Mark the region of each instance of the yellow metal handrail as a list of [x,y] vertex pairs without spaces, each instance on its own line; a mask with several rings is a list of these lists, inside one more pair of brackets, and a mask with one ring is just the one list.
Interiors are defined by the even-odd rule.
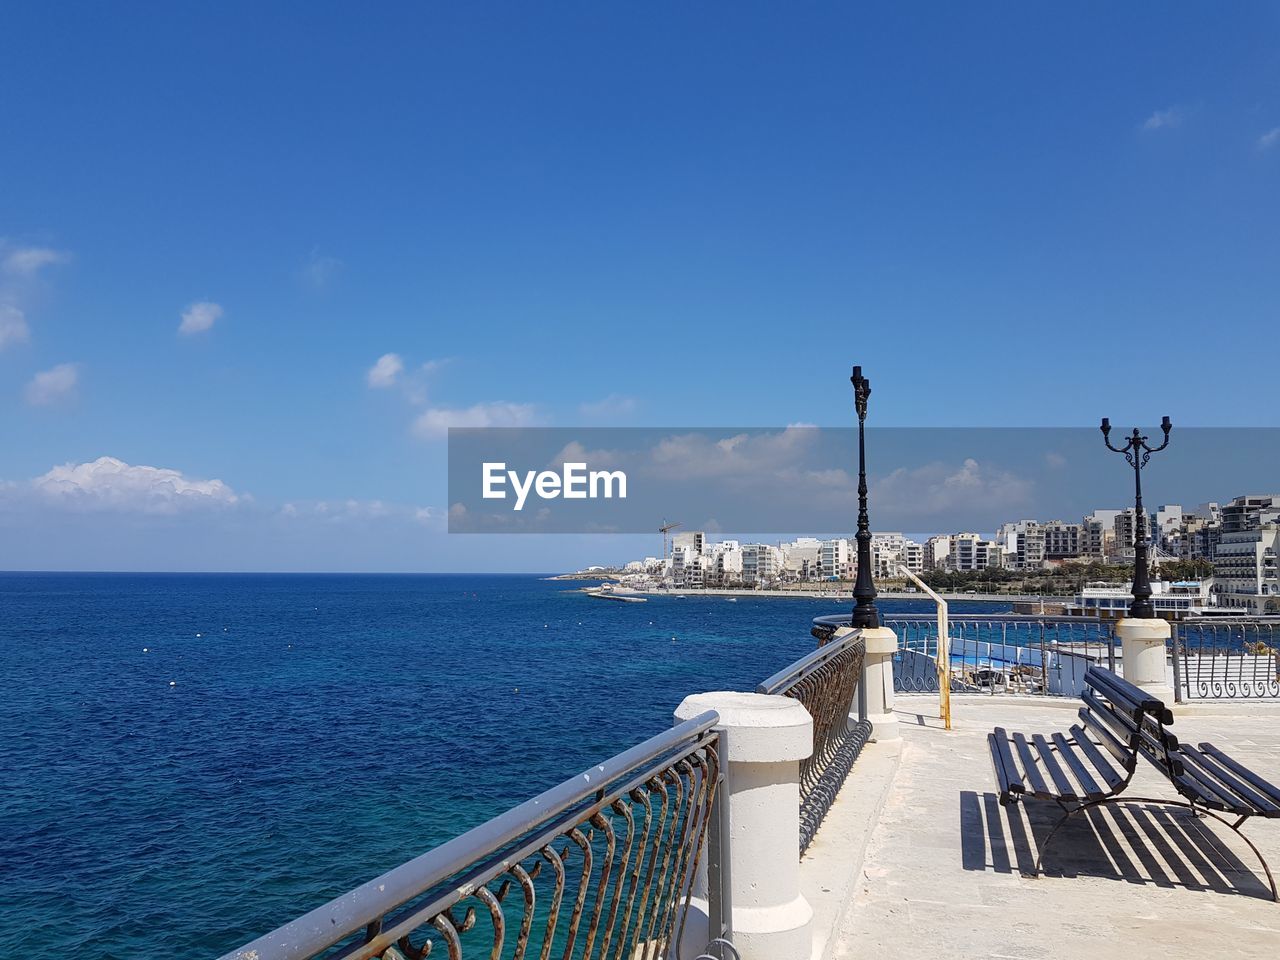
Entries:
[[938,648],[937,665],[939,688],[939,703],[940,717],[943,721],[947,730],[951,730],[948,604],[947,602],[904,565],[899,564],[899,573],[907,578],[934,601],[937,607]]

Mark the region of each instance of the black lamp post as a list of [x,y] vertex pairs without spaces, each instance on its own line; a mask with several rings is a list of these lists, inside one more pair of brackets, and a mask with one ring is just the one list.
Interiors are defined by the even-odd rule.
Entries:
[[1135,427],[1124,445],[1120,447],[1112,446],[1109,437],[1111,426],[1108,418],[1102,418],[1101,428],[1107,448],[1113,452],[1122,453],[1134,471],[1135,491],[1135,527],[1134,542],[1135,558],[1132,590],[1133,600],[1129,608],[1130,617],[1141,619],[1155,619],[1155,611],[1151,600],[1152,590],[1149,578],[1147,540],[1145,526],[1145,513],[1142,500],[1141,473],[1153,453],[1161,451],[1168,446],[1172,425],[1169,417],[1165,416],[1161,423],[1164,439],[1162,445],[1152,448],[1147,443],[1147,438]]
[[857,575],[853,593],[857,601],[851,617],[851,625],[856,628],[878,628],[880,624],[875,600],[877,593],[872,580],[871,563],[871,536],[867,504],[867,486],[865,464],[865,448],[864,429],[868,399],[871,392],[869,380],[863,376],[861,366],[853,366],[851,380],[854,388],[855,404],[859,425],[858,445],[859,461],[859,506],[857,540]]

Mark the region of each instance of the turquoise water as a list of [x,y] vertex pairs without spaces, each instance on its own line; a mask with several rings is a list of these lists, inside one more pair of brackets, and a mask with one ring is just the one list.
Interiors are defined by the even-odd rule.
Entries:
[[45,955],[105,958],[218,955],[671,724],[671,711],[686,694],[710,689],[747,689],[811,649],[810,618],[842,609],[832,601],[663,598],[640,604],[607,603],[568,591],[578,585],[526,576],[394,576],[1,574],[0,645],[7,691],[0,704],[0,957]]

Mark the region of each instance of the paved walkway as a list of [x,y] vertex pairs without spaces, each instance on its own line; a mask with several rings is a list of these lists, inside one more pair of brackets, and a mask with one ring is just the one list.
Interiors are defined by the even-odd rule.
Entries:
[[[1036,802],[1002,809],[997,802],[985,737],[994,725],[1034,732],[1067,729],[1075,712],[1060,707],[994,698],[953,699],[954,731],[942,731],[936,717],[919,717],[909,711],[936,709],[936,701],[909,699],[898,702],[903,729],[901,762],[867,846],[860,877],[830,955],[837,960],[1004,957],[1015,958],[1107,958],[1276,957],[1280,949],[1280,904],[1270,902],[1259,865],[1247,847],[1223,825],[1190,818],[1184,810],[1144,804],[1105,807],[1074,819],[1055,839],[1046,860],[1046,876],[1037,880],[1021,876],[1058,814],[1055,805]],[[1174,729],[1182,738],[1213,741],[1273,781],[1280,781],[1280,705],[1239,705],[1179,709]],[[1280,820],[1253,820],[1246,830],[1274,867],[1280,870]],[[1142,764],[1129,791],[1138,795],[1177,799],[1151,766]]]

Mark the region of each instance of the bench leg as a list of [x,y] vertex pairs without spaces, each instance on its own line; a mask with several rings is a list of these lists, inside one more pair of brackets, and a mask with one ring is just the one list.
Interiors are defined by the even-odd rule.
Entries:
[[1228,823],[1225,819],[1210,813],[1209,815],[1230,827],[1249,847],[1257,858],[1262,867],[1268,882],[1273,902],[1280,902],[1280,895],[1277,891],[1277,884],[1267,862],[1255,845],[1240,829],[1249,816],[1241,816],[1234,824]]
[[1097,800],[1084,802],[1073,808],[1069,808],[1060,801],[1055,801],[1066,811],[1064,815],[1053,827],[1041,845],[1030,878],[1034,879],[1040,877],[1043,858],[1051,840],[1072,816],[1086,810],[1105,805],[1131,802],[1186,807],[1190,806],[1187,802],[1128,796],[1111,796]]
[[1260,863],[1267,880],[1272,902],[1280,902],[1280,893],[1269,865],[1256,846],[1240,829],[1249,816],[1242,816],[1234,824],[1212,811],[1200,809],[1187,802],[1153,798],[1113,796],[1094,801],[1090,801],[1069,809],[1059,801],[1060,806],[1066,811],[1063,817],[1057,821],[1039,848],[1033,871],[1028,878],[1035,879],[1040,877],[1043,857],[1051,840],[1072,816],[1088,809],[1110,804],[1133,803],[1142,803],[1189,808],[1193,817],[1210,817],[1231,829],[1248,846]]

